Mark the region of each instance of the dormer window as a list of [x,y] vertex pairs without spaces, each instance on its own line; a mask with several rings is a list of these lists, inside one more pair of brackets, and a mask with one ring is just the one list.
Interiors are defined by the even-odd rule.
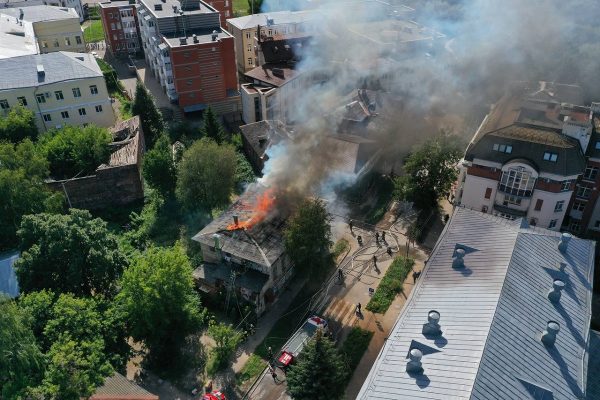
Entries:
[[558,157],[558,154],[556,153],[548,152],[544,152],[543,160],[552,162],[556,162]]

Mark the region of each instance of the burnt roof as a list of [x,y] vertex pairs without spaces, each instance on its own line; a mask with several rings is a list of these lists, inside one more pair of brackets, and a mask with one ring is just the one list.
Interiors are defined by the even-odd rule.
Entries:
[[247,72],[245,76],[254,80],[277,87],[281,87],[298,76],[300,72],[296,70],[294,64],[282,63],[268,63],[255,68]]
[[254,215],[253,206],[256,202],[259,195],[263,193],[267,188],[257,183],[253,183],[246,190],[228,209],[206,226],[191,239],[209,246],[214,246],[215,240],[213,235],[218,234],[221,251],[258,264],[269,267],[284,253],[284,243],[283,232],[286,216],[281,215],[275,210],[268,215],[264,220],[249,229],[242,229],[228,230],[227,227],[233,223],[233,217],[238,216],[240,222],[248,220]]
[[269,37],[259,42],[261,49],[263,55],[266,63],[277,63],[295,61],[299,61],[302,57],[303,51],[309,44],[311,37],[309,36],[297,36],[295,37],[278,38]]
[[277,120],[265,120],[241,126],[240,127],[241,133],[245,139],[250,145],[255,153],[266,161],[267,157],[266,152],[270,145],[278,143],[282,139],[290,138],[291,134],[283,123]]

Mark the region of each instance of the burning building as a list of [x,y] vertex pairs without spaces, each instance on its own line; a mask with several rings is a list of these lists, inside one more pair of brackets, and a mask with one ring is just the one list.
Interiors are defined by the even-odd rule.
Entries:
[[224,289],[227,293],[227,303],[244,301],[253,304],[258,315],[262,314],[277,298],[293,274],[293,265],[284,250],[283,229],[286,218],[279,208],[275,208],[276,194],[274,190],[254,183],[245,192],[232,206],[193,237],[201,246],[204,263],[194,271],[194,277],[200,289],[207,293],[215,293]]

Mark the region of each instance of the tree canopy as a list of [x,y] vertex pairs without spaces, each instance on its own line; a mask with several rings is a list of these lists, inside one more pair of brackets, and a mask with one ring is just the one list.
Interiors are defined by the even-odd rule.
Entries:
[[110,297],[115,293],[117,280],[121,274],[126,263],[124,256],[120,252],[116,238],[108,230],[105,222],[98,218],[94,219],[88,211],[84,210],[71,209],[68,215],[48,214],[27,215],[23,219],[18,234],[20,240],[21,258],[14,263],[21,290],[26,293],[47,288],[58,293],[72,293],[78,296],[88,296],[102,294]]
[[327,338],[323,336],[320,330],[315,335],[314,339],[307,343],[302,352],[302,356],[298,359],[297,363],[292,366],[286,376],[287,380],[288,392],[294,400],[324,400],[339,399],[343,396],[346,384],[346,377],[349,372],[345,363],[342,357],[336,349],[333,343]]
[[296,270],[302,274],[308,274],[315,273],[318,275],[324,273],[326,268],[331,260],[329,250],[332,244],[330,223],[332,218],[325,208],[325,203],[319,199],[306,199],[299,206],[295,212],[288,221],[288,224],[284,232],[285,240],[285,248],[292,261],[296,266]]
[[63,207],[63,197],[61,193],[53,192],[46,187],[44,180],[48,174],[48,164],[44,157],[37,152],[35,146],[28,138],[16,145],[0,142],[0,249],[6,249],[16,246],[17,242],[16,232],[24,215],[43,212],[60,212]]
[[46,156],[49,163],[50,175],[56,179],[66,179],[78,176],[84,176],[93,172],[101,164],[109,161],[111,150],[109,145],[112,141],[112,137],[107,129],[91,125],[84,127],[68,125],[61,129],[49,131],[40,136],[41,150]]
[[429,140],[408,156],[404,164],[404,175],[395,179],[395,193],[398,198],[414,202],[416,207],[423,209],[435,208],[439,199],[447,195],[457,177],[456,165],[461,158],[460,140],[454,136],[444,134]]
[[237,331],[230,325],[222,323],[218,323],[214,321],[210,321],[207,334],[215,341],[215,345],[211,352],[206,370],[209,376],[213,375],[222,368],[226,367],[229,360],[242,340],[242,336],[241,332]]
[[203,126],[201,129],[201,133],[203,136],[211,139],[218,143],[229,142],[230,138],[223,128],[217,117],[210,106],[203,112]]
[[32,111],[20,105],[13,106],[5,117],[0,117],[0,141],[7,141],[17,143],[27,138],[33,140],[37,138],[39,132],[36,124],[35,115]]
[[248,14],[255,14],[260,13],[261,7],[262,9],[263,0],[248,0]]
[[149,147],[158,139],[164,128],[164,123],[162,115],[156,106],[154,100],[148,91],[142,83],[138,81],[136,88],[135,97],[131,107],[131,111],[133,115],[139,115],[147,144]]
[[176,193],[178,198],[185,207],[191,210],[200,208],[211,209],[228,203],[234,187],[236,168],[236,152],[233,146],[228,144],[219,145],[212,140],[204,138],[196,142],[184,152],[182,159],[178,166]]
[[156,142],[153,148],[145,154],[143,162],[143,176],[147,183],[153,188],[158,190],[161,194],[166,195],[174,192],[176,180],[176,169],[171,148],[168,137],[163,133]]
[[143,341],[149,352],[149,360],[151,365],[165,368],[177,361],[181,346],[186,336],[197,331],[205,319],[205,312],[194,289],[191,263],[181,247],[177,245],[172,248],[151,248],[133,260],[132,265],[125,271],[121,283],[121,291],[116,298],[123,310],[129,325],[129,332],[136,341]]

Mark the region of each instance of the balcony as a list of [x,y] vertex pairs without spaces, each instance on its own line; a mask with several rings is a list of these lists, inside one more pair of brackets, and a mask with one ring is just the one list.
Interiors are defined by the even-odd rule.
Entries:
[[517,187],[512,187],[505,184],[499,183],[498,184],[498,191],[515,196],[526,198],[527,198],[531,197],[533,192],[533,188],[527,189],[525,189]]

